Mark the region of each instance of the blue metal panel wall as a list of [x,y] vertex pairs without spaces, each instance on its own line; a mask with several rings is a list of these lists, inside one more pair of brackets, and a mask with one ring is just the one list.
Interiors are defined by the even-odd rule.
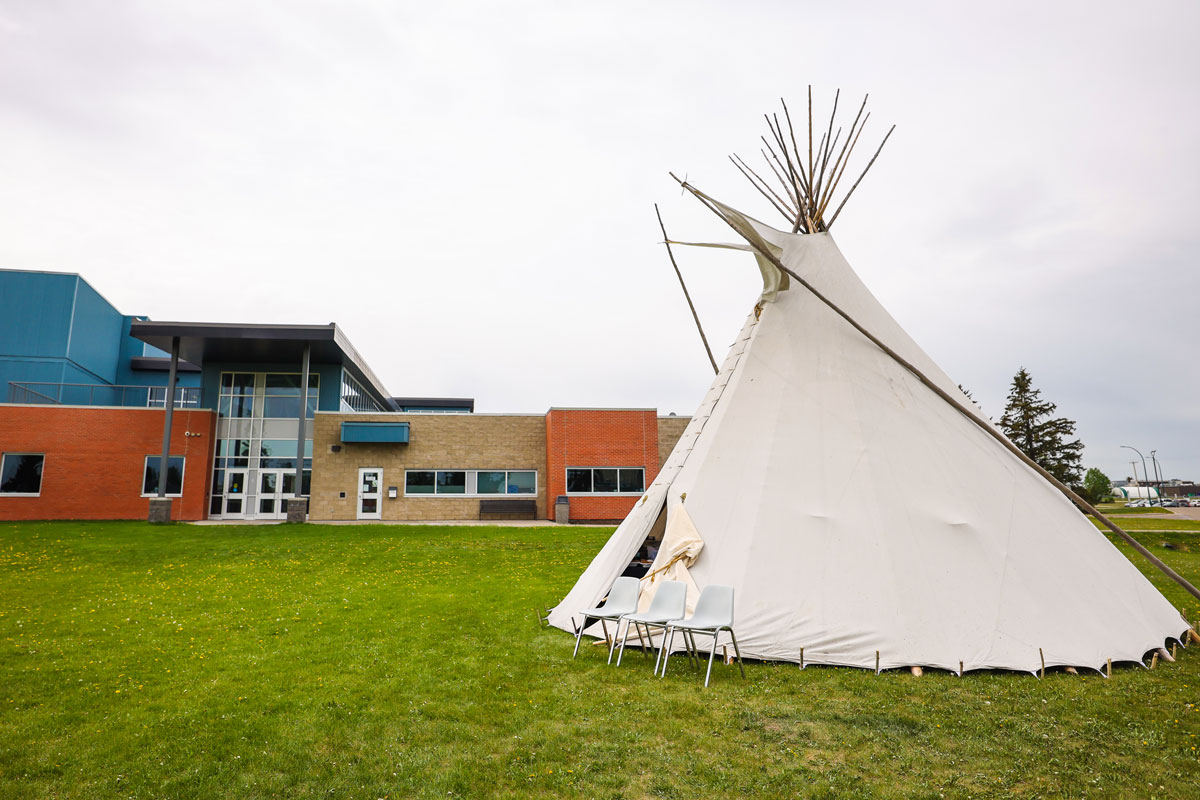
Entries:
[[75,275],[0,270],[0,356],[11,356],[66,358],[74,295],[79,278]]
[[[65,361],[61,359],[41,359],[0,356],[0,402],[10,402],[10,382],[29,383],[58,383],[62,381],[63,368]],[[21,396],[11,399],[18,402],[25,401]],[[34,391],[42,391],[37,387],[33,387]]]
[[[147,356],[145,357],[169,358],[169,354],[128,335],[132,321],[147,319],[140,316],[125,316],[123,320],[120,339],[121,349],[118,358],[117,383],[123,385],[148,386],[165,386],[168,378],[167,370],[134,370],[131,366],[131,358]],[[177,377],[177,385],[183,387],[195,387],[201,385],[201,374],[194,372],[178,372]]]
[[79,279],[76,290],[73,319],[71,325],[71,334],[66,355],[77,368],[91,373],[91,379],[86,378],[81,382],[95,382],[116,383],[122,336],[125,318],[85,281]]

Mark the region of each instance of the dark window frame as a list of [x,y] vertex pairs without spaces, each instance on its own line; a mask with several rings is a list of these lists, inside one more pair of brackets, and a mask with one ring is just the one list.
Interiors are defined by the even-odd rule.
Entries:
[[[2,452],[0,456],[0,496],[9,497],[40,497],[44,474],[45,461],[46,457],[45,453],[19,452]],[[22,458],[33,457],[40,458],[41,462],[36,470],[37,480],[37,492],[29,492],[3,491],[3,482],[4,466],[10,456]]]
[[[619,466],[601,465],[588,467],[582,466],[569,466],[564,469],[565,487],[567,496],[593,496],[602,497],[617,496],[636,497],[644,493],[646,488],[646,468],[635,466]],[[617,471],[615,490],[596,490],[595,470]],[[589,486],[592,488],[588,491],[573,490],[570,488],[572,481],[571,472],[588,472],[590,477]],[[641,479],[640,484],[641,488],[635,491],[622,489],[624,473],[635,472],[640,473]]]
[[[186,456],[171,454],[168,459],[168,491],[164,496],[170,498],[182,498],[183,490],[185,484],[186,466]],[[141,497],[157,497],[157,482],[152,490],[147,491],[147,484],[152,464],[157,471],[162,454],[145,456],[144,465],[141,481]],[[169,491],[171,483],[169,477],[172,464],[176,461],[180,462],[179,476],[179,492],[175,493]]]

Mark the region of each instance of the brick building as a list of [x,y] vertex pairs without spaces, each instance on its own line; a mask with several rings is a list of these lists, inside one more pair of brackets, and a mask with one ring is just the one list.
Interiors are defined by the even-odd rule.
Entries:
[[[313,441],[313,475],[309,514],[312,520],[380,519],[385,520],[438,520],[479,519],[486,500],[533,500],[535,517],[553,520],[555,499],[566,496],[570,521],[610,521],[622,519],[654,478],[687,422],[687,418],[658,416],[653,409],[552,409],[544,415],[424,413],[357,414],[317,413]],[[370,436],[359,436],[357,428],[369,425]]]
[[[553,520],[555,499],[565,496],[571,521],[621,520],[654,477],[685,426],[687,418],[659,417],[653,409],[552,409],[545,414],[476,414],[470,398],[392,397],[336,324],[308,326],[153,321],[120,314],[78,275],[0,271],[0,378],[0,474],[0,519],[137,519],[168,507],[170,519],[284,519],[290,506],[316,520],[476,520],[487,507],[528,511],[529,515]],[[174,403],[165,403],[173,375]]]

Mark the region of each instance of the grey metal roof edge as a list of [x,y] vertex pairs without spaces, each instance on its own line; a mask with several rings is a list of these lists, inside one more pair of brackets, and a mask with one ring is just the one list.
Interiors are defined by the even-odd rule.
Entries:
[[331,323],[334,341],[348,358],[353,368],[352,372],[358,372],[355,377],[368,384],[371,389],[379,395],[374,399],[386,407],[390,405],[390,394],[342,330],[335,323]]
[[332,323],[321,325],[294,325],[288,324],[191,322],[152,320],[133,320],[131,324],[130,335],[140,339],[139,335],[199,336],[224,334],[237,338],[293,339],[321,341],[336,341],[336,325]]
[[[133,370],[146,371],[169,371],[170,357],[135,356],[130,358],[130,365]],[[202,368],[181,359],[178,364],[178,372],[200,372]]]
[[401,397],[393,397],[388,398],[398,404],[418,405],[425,404],[438,404],[456,407],[462,407],[467,405],[474,406],[475,398],[443,397],[426,397],[405,396]]
[[143,336],[178,336],[182,337],[227,336],[232,338],[325,341],[334,343],[345,357],[344,366],[349,368],[352,375],[377,395],[374,399],[387,407],[389,394],[384,386],[340,328],[334,323],[319,325],[298,325],[292,324],[155,321],[147,320],[131,322],[130,335],[139,339]]

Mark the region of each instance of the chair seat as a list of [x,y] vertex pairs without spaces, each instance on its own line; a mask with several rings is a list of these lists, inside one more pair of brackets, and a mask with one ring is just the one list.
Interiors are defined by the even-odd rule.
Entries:
[[693,617],[688,619],[676,621],[672,623],[673,627],[680,629],[685,629],[699,631],[710,631],[724,628],[728,629],[732,626],[728,620],[708,618],[701,618]]
[[585,610],[580,613],[587,618],[595,618],[616,619],[623,616],[629,612],[623,609],[618,609],[606,607],[598,607]]
[[645,612],[638,614],[630,614],[625,617],[628,621],[636,623],[664,624],[672,622],[680,618],[674,618],[670,615],[652,614],[649,612]]

